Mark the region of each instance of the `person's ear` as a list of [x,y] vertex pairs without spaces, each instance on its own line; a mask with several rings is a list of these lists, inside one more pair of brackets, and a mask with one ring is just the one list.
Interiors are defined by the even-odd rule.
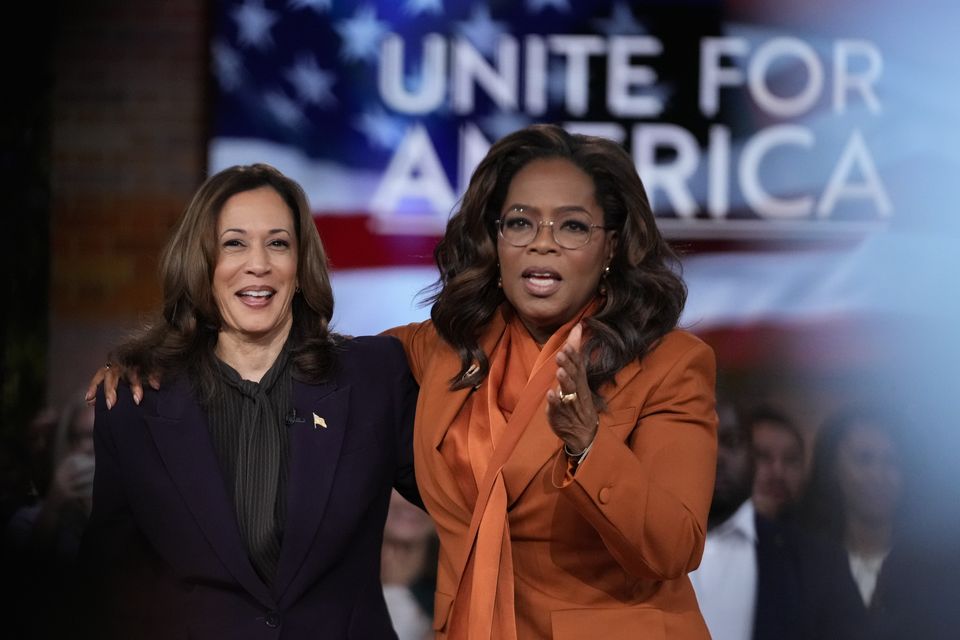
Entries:
[[607,261],[605,266],[609,267],[615,257],[618,246],[619,240],[619,234],[617,231],[613,231],[609,237],[609,247]]

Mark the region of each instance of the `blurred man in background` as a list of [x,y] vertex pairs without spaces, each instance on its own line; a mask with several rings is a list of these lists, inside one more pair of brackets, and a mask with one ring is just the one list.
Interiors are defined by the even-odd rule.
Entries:
[[720,400],[717,407],[719,417],[717,473],[704,552],[700,567],[690,575],[704,618],[714,640],[830,640],[853,637],[861,623],[848,613],[857,596],[850,584],[837,577],[844,567],[841,548],[815,542],[791,526],[776,521],[761,514],[751,498],[755,477],[749,424],[732,403]]
[[752,501],[757,512],[770,519],[783,519],[792,515],[805,487],[805,449],[803,435],[793,422],[784,414],[769,406],[761,406],[754,410],[747,419],[749,434],[755,469],[752,490]]

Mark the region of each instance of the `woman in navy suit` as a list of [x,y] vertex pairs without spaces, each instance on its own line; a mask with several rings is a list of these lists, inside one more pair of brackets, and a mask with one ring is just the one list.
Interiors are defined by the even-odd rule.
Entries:
[[162,375],[163,389],[135,396],[124,383],[111,412],[102,390],[98,393],[95,438],[97,464],[91,520],[83,541],[82,558],[88,573],[96,578],[92,635],[146,638],[394,638],[379,582],[382,533],[392,487],[419,504],[413,473],[411,438],[417,390],[399,342],[387,337],[347,339],[328,330],[333,304],[324,251],[300,187],[269,166],[232,167],[206,180],[177,224],[162,257],[163,305],[161,317],[116,351],[121,365]]

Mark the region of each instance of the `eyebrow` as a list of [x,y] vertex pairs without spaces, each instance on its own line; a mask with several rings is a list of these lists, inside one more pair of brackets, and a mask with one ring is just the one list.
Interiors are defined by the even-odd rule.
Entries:
[[[248,234],[247,230],[239,228],[227,228],[220,234],[220,238],[230,232],[234,232],[242,234]],[[291,233],[288,229],[282,228],[277,228],[268,230],[268,235],[271,235],[279,233],[286,233],[287,235],[291,235]]]
[[[563,205],[553,209],[558,213],[581,212],[591,214],[591,210],[579,205]],[[528,210],[539,213],[540,209],[531,205],[516,203],[511,205],[506,209],[507,211],[520,210]]]

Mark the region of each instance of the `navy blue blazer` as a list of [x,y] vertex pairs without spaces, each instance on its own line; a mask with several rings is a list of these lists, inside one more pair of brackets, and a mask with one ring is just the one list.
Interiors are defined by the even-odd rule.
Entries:
[[789,524],[782,524],[756,514],[755,520],[757,536],[756,556],[758,577],[753,640],[854,640],[862,627],[862,617],[850,614],[859,601],[859,595],[848,577],[845,553],[840,547],[806,533]]
[[[325,638],[395,638],[383,598],[380,577],[382,535],[392,486],[419,505],[413,470],[412,433],[417,390],[400,343],[389,336],[347,339],[339,350],[337,368],[329,383],[314,385],[293,381],[292,401],[298,418],[290,427],[287,512],[276,579],[271,589],[254,572],[241,538],[232,503],[208,431],[205,416],[186,379],[173,380],[158,392],[148,389],[140,406],[134,404],[128,386],[119,387],[117,405],[108,412],[101,389],[97,396],[95,439],[97,461],[92,514],[81,549],[82,563],[96,579],[95,637],[272,639]],[[326,427],[314,426],[314,414],[325,421]]]
[[[859,596],[848,612],[849,617],[864,619],[860,635],[850,637],[854,640],[952,640],[960,636],[960,614],[956,605],[955,584],[958,570],[957,545],[947,548],[947,544],[932,539],[914,540],[898,536],[880,571],[870,607],[865,607]],[[852,589],[856,588],[845,557],[845,581]],[[952,534],[944,530],[941,534],[946,539]]]

